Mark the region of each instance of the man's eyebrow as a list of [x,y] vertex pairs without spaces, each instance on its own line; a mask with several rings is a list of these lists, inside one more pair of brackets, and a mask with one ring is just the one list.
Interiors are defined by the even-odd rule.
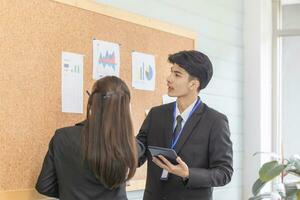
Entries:
[[179,70],[175,69],[171,69],[172,72],[181,74],[183,73]]

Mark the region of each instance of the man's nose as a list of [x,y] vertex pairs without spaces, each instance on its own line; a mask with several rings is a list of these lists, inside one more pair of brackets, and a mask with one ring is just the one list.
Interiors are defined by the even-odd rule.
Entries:
[[171,74],[167,77],[167,83],[171,82],[172,81]]

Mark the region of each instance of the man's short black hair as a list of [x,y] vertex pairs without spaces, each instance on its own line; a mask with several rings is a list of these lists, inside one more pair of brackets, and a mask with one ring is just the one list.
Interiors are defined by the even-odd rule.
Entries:
[[194,50],[184,50],[186,51],[182,51],[169,55],[168,60],[170,63],[179,65],[181,67],[187,71],[189,75],[196,77],[200,82],[200,89],[204,89],[208,84],[212,77],[213,73],[212,63],[211,62],[209,58],[204,54],[198,51]]

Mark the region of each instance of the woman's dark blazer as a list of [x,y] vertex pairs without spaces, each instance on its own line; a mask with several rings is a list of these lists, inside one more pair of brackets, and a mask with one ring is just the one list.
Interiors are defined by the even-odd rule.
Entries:
[[[38,192],[47,196],[59,198],[61,200],[123,200],[127,199],[125,187],[125,183],[115,189],[109,189],[99,182],[92,172],[82,160],[81,151],[81,146],[80,137],[84,122],[82,122],[75,125],[76,126],[67,127],[56,130],[55,134],[50,142],[48,151],[45,157],[41,172],[36,183],[36,188]],[[140,155],[144,151],[144,147],[138,144],[139,153]]]

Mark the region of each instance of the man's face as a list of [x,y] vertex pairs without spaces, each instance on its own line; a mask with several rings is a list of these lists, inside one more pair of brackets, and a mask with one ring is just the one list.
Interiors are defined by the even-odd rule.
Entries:
[[188,93],[192,91],[192,84],[188,77],[190,77],[186,70],[182,68],[176,64],[174,64],[171,68],[171,72],[169,76],[167,77],[168,95],[172,97],[177,97],[186,96]]

